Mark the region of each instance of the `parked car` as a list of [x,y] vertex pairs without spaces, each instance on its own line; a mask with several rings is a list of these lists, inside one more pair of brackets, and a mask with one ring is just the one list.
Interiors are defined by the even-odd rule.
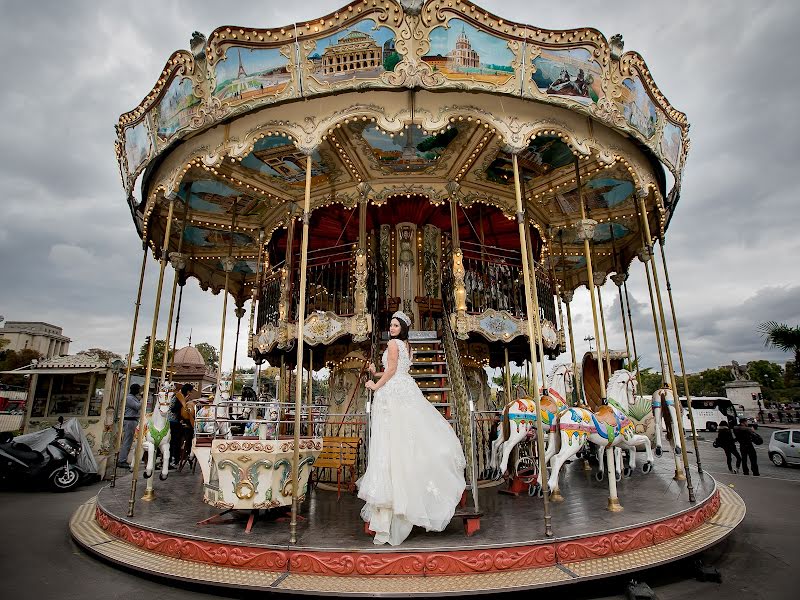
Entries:
[[769,445],[768,454],[771,461],[777,466],[785,466],[788,464],[800,464],[800,429],[795,428],[793,429],[781,430],[773,432]]

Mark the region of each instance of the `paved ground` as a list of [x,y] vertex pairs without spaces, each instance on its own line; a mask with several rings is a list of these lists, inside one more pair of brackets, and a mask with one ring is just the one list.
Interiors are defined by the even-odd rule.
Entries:
[[[748,513],[744,523],[723,543],[703,553],[701,559],[719,568],[723,578],[723,584],[696,582],[693,576],[692,561],[688,560],[637,574],[634,578],[647,582],[662,600],[691,598],[714,599],[778,600],[800,598],[800,468],[776,468],[766,458],[766,445],[758,449],[762,477],[727,474],[723,451],[712,448],[710,440],[699,441],[704,465],[722,483],[731,485],[747,501]],[[145,578],[122,570],[88,556],[71,541],[67,526],[68,518],[77,506],[95,495],[101,486],[96,484],[62,496],[45,492],[0,492],[0,530],[3,534],[0,546],[0,592],[3,597],[18,600],[56,598],[60,600],[104,598],[137,599],[150,596],[165,599],[256,597],[252,594],[237,595],[226,589],[215,595],[214,590],[166,585],[163,581]],[[570,586],[558,592],[569,596],[570,600],[623,598],[629,576]]]

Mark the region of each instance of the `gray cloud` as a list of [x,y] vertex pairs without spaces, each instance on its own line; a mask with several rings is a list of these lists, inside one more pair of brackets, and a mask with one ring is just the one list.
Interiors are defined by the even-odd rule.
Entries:
[[[85,2],[0,2],[4,18],[0,27],[5,79],[0,95],[4,124],[0,144],[0,193],[4,212],[0,225],[0,313],[10,320],[45,320],[63,326],[75,350],[97,345],[126,352],[141,251],[122,192],[113,151],[113,126],[119,114],[133,108],[149,90],[172,50],[186,46],[193,29],[208,33],[219,24],[236,24],[271,27],[321,16],[339,8],[338,2],[231,4],[202,1]],[[799,84],[795,76],[795,34],[800,8],[792,1],[751,4],[719,1],[657,4],[629,0],[608,4],[566,1],[556,4],[486,0],[481,6],[504,17],[555,29],[592,25],[608,35],[623,32],[627,48],[639,51],[670,101],[690,117],[692,144],[679,207],[668,232],[667,252],[689,370],[763,357],[783,361],[787,355],[765,350],[753,328],[768,318],[798,324],[797,236],[800,220],[793,189],[799,125],[794,113]],[[193,340],[218,344],[221,297],[202,292],[193,280],[185,291],[181,338],[193,330]],[[652,366],[658,362],[641,265],[635,263],[629,284],[640,352]],[[582,338],[592,331],[588,298],[584,290],[575,295],[574,319],[579,357],[587,347]],[[615,289],[609,286],[604,293],[611,344],[624,348]],[[157,271],[150,262],[137,345],[149,331]],[[231,364],[233,348],[227,343],[225,362]],[[235,320],[230,313],[228,334],[235,332]]]

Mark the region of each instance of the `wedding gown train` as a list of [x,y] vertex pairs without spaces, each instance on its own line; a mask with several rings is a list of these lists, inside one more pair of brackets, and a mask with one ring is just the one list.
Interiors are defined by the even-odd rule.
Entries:
[[[374,543],[396,545],[403,543],[415,524],[429,531],[442,531],[450,521],[465,489],[464,471],[466,462],[460,442],[450,425],[439,412],[423,395],[412,376],[408,373],[411,363],[405,343],[399,340],[390,340],[398,346],[398,363],[396,372],[375,394],[371,410],[371,427],[367,470],[357,483],[359,490],[358,496],[366,502],[360,515],[375,534]],[[381,360],[385,367],[387,360],[388,347]]]

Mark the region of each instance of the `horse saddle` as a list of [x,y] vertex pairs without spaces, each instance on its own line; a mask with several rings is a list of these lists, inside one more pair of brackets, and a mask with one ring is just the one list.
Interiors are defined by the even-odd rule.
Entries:
[[617,420],[616,416],[612,407],[608,405],[604,405],[599,408],[594,414],[597,421],[613,428],[617,426]]

